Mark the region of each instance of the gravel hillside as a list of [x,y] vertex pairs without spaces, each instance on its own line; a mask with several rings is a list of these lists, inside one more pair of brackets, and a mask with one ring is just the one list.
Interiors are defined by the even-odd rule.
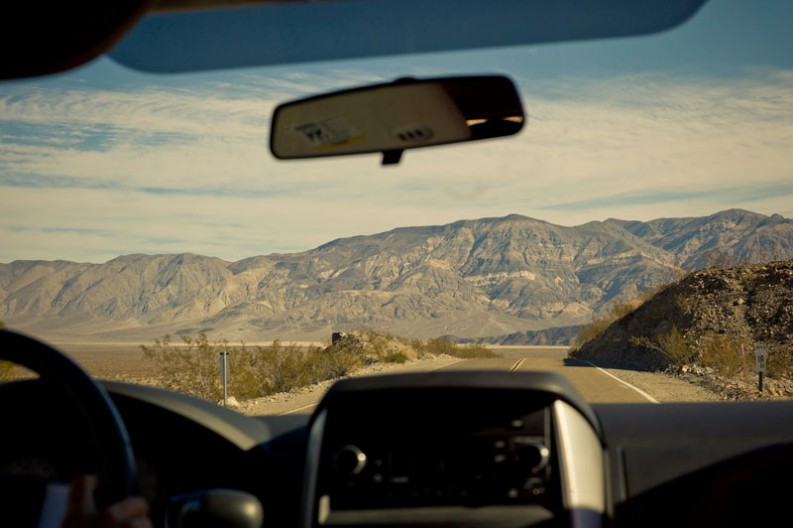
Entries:
[[[606,365],[626,367],[647,371],[667,370],[718,391],[730,398],[757,397],[757,375],[753,372],[755,347],[762,346],[768,351],[767,394],[773,397],[793,397],[793,379],[790,374],[793,363],[793,259],[762,264],[700,270],[690,274],[665,288],[635,310],[612,324],[598,337],[585,343],[572,353],[576,357]],[[733,354],[742,367],[733,367],[731,372],[713,359],[717,353],[726,355]]]

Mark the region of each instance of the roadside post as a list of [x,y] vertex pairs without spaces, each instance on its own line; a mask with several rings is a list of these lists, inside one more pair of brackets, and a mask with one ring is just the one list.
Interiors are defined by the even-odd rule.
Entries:
[[755,350],[756,366],[758,374],[758,390],[761,395],[763,391],[763,377],[766,370],[767,360],[767,353],[765,343],[761,342],[757,342],[755,346]]
[[223,388],[223,402],[224,406],[227,406],[228,400],[228,393],[227,388],[230,368],[229,357],[229,351],[221,351],[220,354],[220,373],[221,381]]

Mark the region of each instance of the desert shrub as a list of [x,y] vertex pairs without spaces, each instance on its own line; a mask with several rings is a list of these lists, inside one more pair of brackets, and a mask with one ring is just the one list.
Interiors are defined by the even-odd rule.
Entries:
[[[282,358],[289,358],[295,354],[299,355],[303,352],[296,346],[284,346],[277,340],[268,346],[248,347],[242,344],[231,351],[230,360],[231,368],[229,384],[229,390],[231,394],[240,399],[249,399],[263,396],[275,392],[279,392],[275,386],[287,385],[292,386],[295,382],[286,382],[290,376],[285,373],[281,379],[275,371],[279,369]],[[289,365],[285,365],[285,370],[288,370]]]
[[[419,340],[410,341],[394,338],[386,334],[374,333],[365,337],[365,347],[360,340],[350,339],[339,342],[334,346],[303,348],[293,345],[283,345],[278,339],[268,346],[247,347],[244,343],[232,347],[226,340],[212,344],[203,332],[198,337],[182,336],[181,343],[173,343],[170,335],[155,340],[152,346],[141,345],[145,359],[156,363],[160,371],[160,384],[167,388],[210,400],[221,400],[223,389],[219,374],[219,359],[222,352],[229,352],[230,366],[228,394],[239,399],[250,399],[278,392],[287,392],[303,386],[351,375],[369,361],[380,361],[388,363],[405,363],[409,358],[407,351],[430,355],[446,354],[462,358],[497,357],[497,355],[482,345],[459,345],[445,338],[431,339],[425,343]],[[370,349],[373,341],[378,352],[374,354]]]
[[770,346],[767,344],[768,353],[767,360],[767,375],[772,378],[786,379],[793,379],[793,347],[776,344]]
[[387,354],[382,357],[382,361],[386,363],[395,363],[402,364],[406,362],[408,358],[406,354],[402,352],[392,352]]
[[316,383],[318,382],[350,375],[362,365],[363,355],[358,351],[347,349],[323,349],[317,348],[310,351],[306,357],[306,369],[310,377],[309,383]]
[[477,358],[487,358],[498,357],[500,356],[483,345],[479,344],[472,344],[460,345],[444,337],[426,340],[426,343],[416,340],[411,343],[414,348],[419,352],[420,356],[435,355],[447,355],[464,359]]
[[454,356],[456,344],[447,338],[441,338],[435,338],[427,340],[423,345],[424,351],[429,354],[436,355],[441,355],[445,354]]
[[491,358],[500,357],[500,355],[494,352],[485,346],[480,344],[468,344],[464,345],[457,345],[451,355],[457,357],[465,359],[476,358]]
[[430,354],[426,351],[425,344],[422,340],[418,339],[412,339],[409,341],[409,345],[416,353],[418,358],[421,359],[425,358]]
[[625,300],[619,299],[613,302],[609,310],[609,315],[615,320],[620,319],[632,313],[651,297],[647,293],[643,293],[633,299]]
[[695,363],[698,355],[697,349],[693,345],[691,341],[673,325],[669,332],[658,337],[656,342],[645,336],[631,336],[628,341],[636,346],[645,348],[660,353],[667,361],[669,365],[678,367]]
[[687,337],[682,334],[677,327],[673,325],[669,332],[658,337],[657,342],[653,342],[649,338],[642,336],[640,337],[632,336],[628,339],[632,344],[656,351],[660,353],[666,358],[670,365],[677,366],[687,365],[696,362],[698,352]]
[[733,334],[709,333],[701,338],[701,343],[699,347],[699,356],[698,360],[701,365],[712,368],[723,375],[733,377],[739,376],[750,373],[755,362],[752,343],[749,339]]
[[710,368],[722,375],[730,377],[741,376],[751,372],[754,364],[753,345],[749,338],[733,334],[711,332],[704,334],[697,340],[683,334],[673,325],[669,332],[660,335],[655,342],[646,337],[630,337],[632,344],[660,352],[669,362],[671,366],[679,367],[696,364],[701,366]]
[[307,385],[311,382],[311,378],[306,369],[305,354],[301,351],[290,351],[279,350],[276,354],[272,356],[270,361],[266,366],[267,390],[265,394],[283,392],[288,392],[296,388]]
[[306,349],[293,345],[285,346],[275,340],[271,346],[239,349],[236,354],[240,359],[233,363],[231,388],[238,397],[249,398],[280,392],[287,392],[300,387],[349,375],[361,366],[361,352],[341,347],[329,347],[325,348],[313,347]]
[[182,344],[173,344],[170,335],[166,335],[161,339],[155,339],[152,346],[141,345],[145,359],[156,363],[159,367],[161,380],[167,388],[191,394],[204,399],[216,400],[222,397],[222,388],[219,377],[219,352],[229,350],[228,342],[224,341],[212,344],[208,340],[206,334],[202,333],[196,338],[188,336],[181,336]]
[[680,332],[677,326],[673,325],[669,332],[659,337],[659,345],[673,364],[678,365],[690,364],[697,360],[697,351],[688,338]]
[[187,393],[202,398],[216,401],[221,398],[223,389],[219,373],[220,352],[228,352],[230,361],[229,394],[241,399],[249,399],[279,392],[287,392],[296,388],[326,380],[349,375],[361,365],[361,353],[344,348],[336,349],[331,347],[324,349],[316,347],[306,349],[293,345],[284,346],[277,340],[269,346],[247,347],[243,342],[238,346],[231,346],[226,340],[215,343],[209,342],[205,334],[201,334],[196,338],[182,336],[182,343],[173,343],[168,335],[154,341],[154,345],[141,347],[147,360],[156,362],[160,370],[160,384],[167,388]]
[[384,332],[371,330],[372,329],[364,329],[359,331],[364,341],[368,343],[370,352],[377,356],[381,356],[388,353],[389,346],[396,338],[389,334]]

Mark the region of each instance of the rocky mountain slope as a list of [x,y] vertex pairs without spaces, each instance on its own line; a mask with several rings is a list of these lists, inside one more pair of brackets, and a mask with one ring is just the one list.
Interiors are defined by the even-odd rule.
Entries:
[[755,379],[755,347],[762,346],[766,351],[768,372],[773,389],[781,395],[793,395],[793,259],[762,264],[706,269],[694,272],[666,287],[635,310],[613,323],[599,336],[581,345],[572,355],[577,358],[596,362],[603,365],[625,366],[642,370],[657,370],[673,367],[677,370],[697,374],[711,384],[731,378],[732,391],[741,396],[740,392],[757,393],[756,385],[750,384],[749,389],[734,384],[735,380]]
[[772,256],[793,257],[793,221],[775,215],[771,217],[733,209],[709,217],[632,222],[611,219],[567,228],[523,216],[461,221],[441,226],[399,228],[385,233],[336,240],[305,253],[251,257],[234,263],[197,255],[125,255],[102,264],[55,261],[18,261],[0,265],[0,319],[19,329],[59,339],[104,339],[139,343],[165,333],[209,332],[214,338],[251,341],[323,339],[335,331],[367,326],[409,336],[426,337],[449,335],[472,338],[504,335],[584,323],[615,299],[635,295],[637,291],[666,283],[709,260],[731,258],[752,261]]

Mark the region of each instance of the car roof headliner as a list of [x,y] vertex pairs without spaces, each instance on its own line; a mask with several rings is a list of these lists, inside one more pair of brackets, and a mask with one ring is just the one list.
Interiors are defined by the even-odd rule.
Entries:
[[20,78],[58,72],[83,64],[105,53],[123,65],[140,71],[170,73],[403,54],[642,35],[667,30],[683,23],[699,10],[706,0],[500,0],[360,0],[356,1],[188,0],[113,0],[81,0],[54,4],[44,9],[37,3],[17,2],[4,10],[0,31],[0,78]]

